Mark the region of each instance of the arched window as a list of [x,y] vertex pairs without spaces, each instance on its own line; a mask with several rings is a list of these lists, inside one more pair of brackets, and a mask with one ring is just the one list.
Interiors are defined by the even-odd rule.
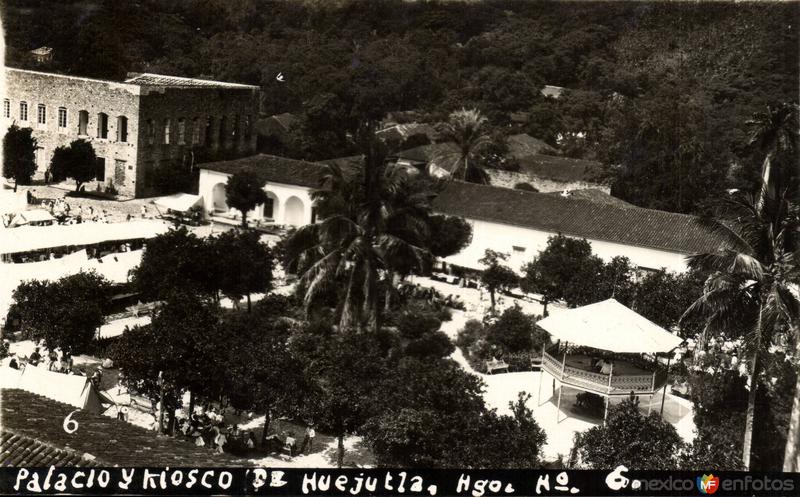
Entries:
[[97,118],[97,137],[103,139],[107,139],[108,135],[108,115],[104,113],[98,113]]
[[88,126],[89,116],[88,111],[84,110],[79,111],[78,134],[85,137],[88,133]]
[[126,116],[117,116],[117,124],[116,128],[117,136],[117,142],[127,142],[128,134],[128,120]]
[[234,116],[233,121],[233,125],[231,131],[231,136],[234,142],[235,143],[238,136],[239,136],[240,117],[238,114]]
[[213,143],[213,117],[208,115],[206,122],[205,131],[204,136],[203,143],[208,146]]
[[251,128],[251,117],[250,115],[246,115],[244,119],[244,135],[245,139],[249,139],[251,136],[252,131]]

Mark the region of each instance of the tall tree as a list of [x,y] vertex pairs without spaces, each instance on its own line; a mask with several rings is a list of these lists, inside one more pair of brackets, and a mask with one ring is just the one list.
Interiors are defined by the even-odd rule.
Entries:
[[54,180],[61,181],[67,178],[72,178],[76,183],[76,191],[79,191],[82,184],[95,178],[97,170],[96,165],[97,159],[96,154],[92,145],[89,141],[83,139],[79,139],[71,142],[69,146],[62,146],[57,148],[54,152],[50,167]]
[[421,244],[425,239],[427,208],[409,195],[408,182],[412,179],[403,168],[385,164],[379,143],[370,129],[363,129],[362,148],[365,152],[364,166],[353,174],[346,174],[336,165],[329,166],[323,181],[323,188],[315,193],[315,206],[324,221],[302,227],[289,239],[286,249],[287,265],[292,266],[303,260],[301,282],[305,287],[305,305],[308,310],[319,295],[339,284],[344,294],[340,306],[340,329],[352,328],[378,330],[378,270],[392,270],[391,262],[402,260],[404,265],[422,268],[428,258],[428,252]]
[[514,271],[503,264],[508,258],[508,254],[497,252],[490,249],[486,249],[485,254],[478,262],[486,267],[481,274],[481,283],[486,287],[490,294],[491,304],[491,310],[494,314],[496,301],[495,295],[497,291],[510,288],[518,284],[519,280],[518,276]]
[[220,260],[216,257],[208,243],[182,226],[149,240],[140,264],[131,271],[133,284],[143,297],[151,299],[162,298],[177,289],[187,289],[215,296],[220,288]]
[[257,206],[265,203],[268,198],[266,193],[263,189],[264,184],[259,179],[256,173],[252,170],[246,169],[232,175],[228,180],[226,187],[227,204],[241,212],[242,216],[242,227],[247,228],[247,214]]
[[19,316],[22,328],[27,336],[35,340],[44,340],[48,349],[60,348],[64,353],[77,354],[85,352],[94,338],[98,327],[104,323],[109,299],[109,282],[94,272],[81,272],[52,282],[34,280],[21,283],[12,295],[15,313]]
[[458,152],[444,154],[433,159],[450,170],[451,178],[469,182],[486,184],[490,182],[488,174],[481,166],[480,153],[491,144],[491,138],[487,128],[487,119],[476,109],[461,109],[450,114],[448,122],[443,125],[442,134],[444,138],[455,142],[458,147]]
[[268,246],[260,240],[260,234],[255,231],[243,231],[231,230],[206,240],[218,268],[219,279],[218,284],[222,293],[237,300],[243,296],[247,296],[248,310],[251,310],[251,293],[265,293],[271,288],[273,263],[273,256]]
[[300,412],[300,407],[308,394],[308,385],[303,374],[303,365],[291,351],[289,344],[292,334],[292,323],[277,313],[270,296],[256,304],[251,312],[234,314],[227,317],[223,325],[231,338],[225,352],[226,360],[225,393],[234,408],[252,410],[266,414],[260,444],[265,444],[273,415],[293,415]]
[[544,308],[544,314],[547,315],[547,304],[564,299],[570,307],[586,303],[586,295],[594,292],[597,277],[603,266],[602,261],[592,254],[590,243],[584,239],[576,239],[559,234],[548,238],[547,247],[532,261],[523,268],[522,288],[526,291],[541,294]]
[[[762,196],[758,201],[763,203],[763,195],[768,194],[774,195],[782,187],[787,188],[785,175],[789,173],[794,176],[798,176],[796,171],[779,171],[777,179],[773,172],[773,162],[780,153],[785,152],[793,153],[798,151],[798,121],[800,117],[800,106],[793,103],[784,103],[777,106],[768,105],[765,111],[754,114],[753,118],[746,123],[750,128],[750,140],[749,145],[755,148],[764,155],[761,174]],[[797,164],[788,164],[789,168],[796,169]]]
[[[768,193],[760,201],[744,196],[737,196],[721,201],[732,221],[709,220],[710,227],[725,240],[724,248],[717,252],[696,255],[690,258],[690,266],[713,271],[706,283],[703,294],[690,306],[685,315],[699,313],[707,318],[706,330],[710,333],[737,332],[745,336],[750,358],[748,404],[744,435],[742,462],[746,470],[750,468],[751,452],[756,405],[756,393],[762,369],[763,356],[778,334],[791,330],[797,338],[797,322],[800,315],[800,302],[792,291],[792,285],[796,284],[800,272],[795,258],[800,248],[800,220],[797,204],[782,195],[775,196]],[[796,457],[798,435],[791,427],[787,444],[787,458]],[[800,412],[793,410],[794,429],[800,429]],[[800,399],[795,397],[795,406],[800,406]],[[800,383],[794,395],[800,396]]]
[[458,253],[465,248],[471,243],[473,233],[472,226],[464,218],[441,215],[434,215],[430,217],[430,252],[436,257],[445,258]]
[[14,190],[16,193],[18,184],[29,184],[33,175],[36,170],[35,151],[38,148],[36,139],[32,135],[32,128],[21,128],[13,123],[8,129],[3,139],[3,176],[7,178],[14,179]]

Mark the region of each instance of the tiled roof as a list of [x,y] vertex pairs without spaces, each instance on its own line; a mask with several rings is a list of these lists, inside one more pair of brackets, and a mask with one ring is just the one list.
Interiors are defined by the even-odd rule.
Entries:
[[245,89],[258,90],[258,86],[247,85],[241,84],[199,79],[146,73],[140,74],[130,74],[125,83],[143,86],[152,86],[182,88],[210,88],[233,89]]
[[445,188],[433,201],[433,210],[450,215],[529,228],[542,231],[629,245],[645,247],[687,254],[716,251],[723,243],[703,227],[697,217],[631,206],[629,207],[591,201],[586,199],[503,188],[453,181],[446,184]]
[[570,181],[582,181],[598,183],[598,175],[602,170],[602,166],[599,162],[540,154],[536,154],[518,158],[521,171],[529,175],[553,180],[569,182]]
[[325,173],[326,166],[322,164],[263,154],[252,156],[234,160],[214,162],[199,164],[200,168],[228,174],[233,174],[247,170],[254,171],[263,183],[270,182],[314,188],[319,188]]
[[11,467],[44,467],[52,465],[60,467],[71,466],[98,466],[99,462],[91,454],[82,454],[72,450],[61,449],[27,436],[18,434],[12,431],[4,429],[0,433],[0,466]]
[[424,145],[410,149],[398,152],[394,156],[394,157],[414,162],[427,163],[441,155],[446,154],[454,154],[458,152],[458,146],[453,142],[443,142],[434,144]]
[[[39,457],[34,454],[24,455],[25,449],[38,450],[40,454],[46,450],[40,457],[49,459],[56,457],[55,449],[62,450],[65,461],[75,461],[75,454],[92,454],[101,465],[132,466],[176,466],[209,467],[216,466],[227,467],[244,465],[246,461],[234,458],[226,454],[215,454],[209,449],[199,447],[187,442],[168,437],[159,437],[153,432],[113,418],[80,411],[71,416],[78,424],[77,431],[69,435],[63,428],[63,421],[75,408],[35,394],[16,389],[2,389],[2,429],[20,437],[19,445],[9,444],[9,457],[15,460],[19,456],[31,458]],[[6,455],[6,445],[4,441],[3,446],[4,462]],[[26,439],[33,439],[38,443],[30,444]]]
[[508,136],[507,141],[509,151],[509,155],[519,159],[525,157],[540,154],[544,152],[552,153],[556,153],[556,149],[551,146],[542,140],[524,133],[515,135]]
[[[576,190],[571,190],[567,193],[570,198],[587,200],[596,203],[606,204],[616,206],[623,208],[639,208],[632,204],[613,196],[598,189],[578,189]],[[563,196],[563,192],[547,192],[546,195],[557,196]]]

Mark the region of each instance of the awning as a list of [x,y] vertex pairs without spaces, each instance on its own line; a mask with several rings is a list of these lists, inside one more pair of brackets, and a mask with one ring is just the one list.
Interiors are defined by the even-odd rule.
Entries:
[[679,346],[683,340],[613,299],[603,301],[578,308],[559,311],[537,322],[537,325],[549,332],[556,339],[574,344],[620,353],[667,353]]
[[56,219],[48,212],[41,209],[22,211],[15,216],[11,223],[14,226],[18,226],[36,222],[52,222]]
[[169,231],[169,225],[162,221],[144,220],[137,220],[128,222],[112,223],[96,223],[90,222],[71,225],[31,226],[26,226],[10,229],[0,229],[0,253],[10,254],[70,246],[87,246],[105,242],[124,241],[140,239],[149,239]]
[[198,195],[194,195],[183,193],[178,193],[176,194],[167,196],[156,199],[154,202],[159,208],[172,210],[178,212],[185,212],[202,202],[202,197]]

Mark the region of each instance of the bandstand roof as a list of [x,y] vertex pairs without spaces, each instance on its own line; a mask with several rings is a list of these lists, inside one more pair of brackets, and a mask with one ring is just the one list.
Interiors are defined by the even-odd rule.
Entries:
[[620,353],[662,353],[669,352],[681,344],[682,339],[654,323],[613,299],[603,301],[573,309],[558,312],[537,322],[537,325],[549,332],[554,338],[574,344]]

